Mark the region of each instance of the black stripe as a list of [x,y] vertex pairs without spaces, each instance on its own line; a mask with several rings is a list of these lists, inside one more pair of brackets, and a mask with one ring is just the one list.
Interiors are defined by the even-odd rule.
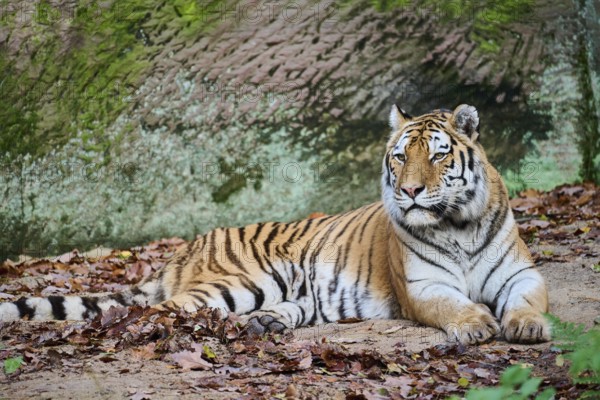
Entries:
[[227,304],[228,307],[230,311],[235,313],[236,309],[236,306],[235,301],[231,294],[230,289],[225,286],[221,284],[213,282],[210,282],[209,284],[220,290],[221,295]]
[[200,302],[200,306],[206,306],[207,304],[205,299],[200,295],[196,293],[188,293],[188,295],[192,297],[199,302]]
[[359,284],[361,280],[361,276],[363,267],[363,259],[364,253],[361,253],[359,261],[356,281],[354,282],[352,290],[352,297],[356,312],[358,318],[362,318],[361,314],[360,306],[361,302],[358,296],[359,288]]
[[373,241],[374,233],[372,238],[371,238],[368,255],[367,262],[368,273],[367,275],[366,286],[367,290],[370,285],[371,278],[373,267],[373,261],[372,263],[373,257]]
[[239,269],[246,273],[248,273],[248,271],[240,260],[235,253],[234,249],[233,248],[231,238],[230,229],[226,229],[226,239],[225,246],[226,254],[229,260]]
[[485,238],[481,246],[472,253],[467,252],[471,260],[472,259],[479,254],[486,248],[502,227],[504,223],[508,213],[508,208],[503,202],[494,213],[490,220],[492,224],[487,231]]
[[227,275],[228,271],[217,261],[217,249],[218,249],[216,241],[216,229],[211,232],[209,248],[209,256],[208,269],[215,273]]
[[290,227],[292,225],[289,223],[285,223],[281,225],[285,227],[282,229],[280,233],[283,235]]
[[301,320],[298,326],[303,326],[305,322],[306,314],[304,310],[301,306],[298,306],[299,309],[301,314]]
[[459,288],[453,285],[446,283],[447,282],[434,281],[424,287],[423,287],[418,296],[416,296],[417,298],[421,296],[424,291],[432,286],[444,286],[449,287],[454,289],[460,293],[462,293]]
[[287,300],[288,290],[287,291],[287,286],[281,276],[270,263],[267,259],[267,262],[270,266],[272,270],[272,274],[275,281],[282,293],[282,299],[283,301]]
[[356,212],[354,216],[350,218],[350,219],[341,229],[335,237],[334,240],[335,243],[339,237],[340,238],[343,234],[344,234],[347,229],[358,217],[362,215],[362,213],[358,212]]
[[444,126],[437,122],[433,120],[429,120],[426,125],[427,125],[428,129],[430,124],[434,126],[442,131],[444,131]]
[[[382,206],[376,206],[378,207],[374,207],[374,211],[369,215],[363,224],[362,227],[361,231],[359,235],[359,242],[362,242],[363,236],[366,228],[369,223],[374,216],[376,214],[379,212]],[[377,205],[377,203],[374,204]]]
[[339,316],[340,314],[340,319],[344,319],[346,318],[345,305],[345,288],[341,290],[340,303],[338,310]]
[[278,223],[271,231],[267,237],[263,245],[264,248],[267,255],[267,256],[271,256],[270,247],[271,243],[275,238],[279,232],[280,226]]
[[253,282],[246,277],[240,275],[239,278],[243,286],[251,292],[254,296],[255,301],[254,310],[259,310],[264,303],[265,297],[264,291]]
[[383,172],[387,174],[387,177],[386,182],[389,186],[393,188],[392,177],[391,165],[390,164],[391,153],[387,152],[385,156],[384,161],[384,170]]
[[[395,220],[399,227],[405,230],[409,234],[414,237],[418,240],[421,241],[437,250],[439,253],[443,253],[447,257],[453,260],[457,260],[456,255],[447,250],[447,249],[432,241],[426,236],[423,235],[419,230],[415,230],[414,227],[405,224],[403,220],[399,219]],[[438,211],[443,211],[442,209]]]
[[115,301],[124,306],[128,306],[131,305],[129,301],[127,301],[122,293],[116,293],[109,295],[109,298]]
[[510,246],[505,252],[500,259],[489,271],[481,287],[480,292],[483,295],[485,287],[492,274],[502,265],[506,257],[513,248],[515,246],[516,242],[514,240],[513,242]]
[[[310,256],[309,265],[314,266],[316,263],[318,256],[319,256],[331,233],[338,225],[338,221],[335,223],[329,226],[327,231],[321,238],[312,252]],[[306,246],[306,250],[308,251],[310,246]]]
[[474,169],[474,159],[473,150],[471,147],[467,147],[468,163],[468,167],[470,171],[473,171]]
[[317,292],[318,310],[324,322],[327,323],[331,322],[324,313],[322,307],[322,301],[320,295],[321,293],[320,286],[317,287]]
[[149,304],[151,305],[165,301],[166,299],[165,293],[162,284],[158,284],[158,288],[155,294],[154,295],[155,303],[151,303]]
[[318,226],[327,221],[331,219],[336,217],[336,215],[332,215],[328,216],[320,217],[313,220],[316,220],[316,226]]
[[462,181],[464,186],[465,185],[467,184],[467,180],[464,178],[465,170],[466,170],[465,165],[465,156],[463,150],[459,151],[459,152],[461,163],[461,173],[460,178]]
[[207,298],[213,298],[213,296],[207,291],[202,289],[196,288],[192,288],[188,290],[191,292],[200,293],[206,297]]
[[304,220],[296,222],[294,225],[298,226],[301,222],[305,223],[303,230],[301,231],[295,228],[294,227],[295,230],[285,243],[282,246],[285,251],[287,251],[288,247],[297,240],[301,238],[306,232],[312,223],[313,219],[308,219],[310,220]]
[[339,270],[341,267],[342,263],[340,263],[341,252],[338,252],[337,255],[334,268],[333,279],[329,282],[328,289],[328,302],[332,304],[332,300],[333,292],[334,294],[337,290],[338,285],[339,281],[339,275],[340,277]]
[[298,296],[297,298],[299,299],[300,298],[306,296],[307,292],[306,278],[305,278],[302,283],[302,284],[299,289]]
[[[515,273],[505,281],[498,291],[494,297],[492,304],[495,309],[497,306],[497,302],[507,284],[516,276],[520,274],[522,272],[534,268],[533,266],[529,266],[520,270]],[[507,301],[508,301],[509,296],[507,296],[505,301],[501,308],[501,310],[500,315],[503,316],[504,310],[504,306],[505,306]],[[517,283],[527,279],[533,279],[529,277],[528,277],[514,283],[510,287],[509,294],[513,286]]]
[[50,303],[52,307],[52,311],[55,319],[60,320],[66,320],[66,312],[64,304],[65,299],[61,296],[49,296],[47,299]]
[[28,317],[26,318],[32,319],[34,316],[35,312],[34,308],[33,308],[27,304],[27,298],[23,297],[13,303],[17,306],[20,316],[20,318]]
[[251,241],[249,242],[252,253],[253,258],[258,262],[260,269],[264,272],[268,274],[269,272],[265,267],[255,242]]
[[95,297],[83,297],[81,298],[82,304],[86,309],[86,310],[83,314],[83,318],[86,319],[93,317],[102,313],[102,312],[99,306],[98,307],[98,302],[99,298]]
[[176,276],[175,284],[173,287],[173,295],[178,293],[179,288],[181,283],[182,273],[185,266],[185,262],[183,262],[188,255],[192,253],[194,248],[198,241],[190,241],[186,247],[186,253],[179,253],[178,257],[171,260],[169,264],[174,265],[172,264],[177,264],[175,268]]
[[257,226],[256,231],[254,235],[250,240],[251,242],[255,242],[258,238],[261,232],[265,225],[264,223],[258,223]]
[[410,246],[406,243],[402,243],[407,247],[418,257],[423,261],[424,261],[435,267],[436,267],[445,271],[456,278],[458,280],[460,280],[458,276],[450,270],[425,256],[416,251]]
[[427,278],[422,278],[424,279],[406,279],[406,282],[410,284],[411,283],[416,283],[428,280]]

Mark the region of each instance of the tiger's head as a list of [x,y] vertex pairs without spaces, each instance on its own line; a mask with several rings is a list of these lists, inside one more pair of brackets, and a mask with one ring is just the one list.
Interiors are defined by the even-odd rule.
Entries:
[[483,149],[478,141],[478,130],[479,120],[477,110],[470,105],[460,105],[452,112],[448,110],[435,110],[428,114],[412,117],[396,106],[392,107],[389,121],[392,132],[383,162],[382,189],[383,202],[390,216],[395,223],[406,228],[433,226],[448,223],[455,225],[462,225],[479,217],[485,212],[489,197],[489,165]]

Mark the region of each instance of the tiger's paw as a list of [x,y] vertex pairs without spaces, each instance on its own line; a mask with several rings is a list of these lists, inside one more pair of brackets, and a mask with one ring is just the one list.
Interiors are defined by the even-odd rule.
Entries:
[[498,323],[487,307],[482,305],[474,304],[464,310],[457,321],[453,321],[444,328],[448,336],[448,341],[453,342],[457,342],[463,344],[478,344],[487,342],[500,332],[500,327]]
[[276,333],[283,332],[287,327],[285,324],[278,320],[275,316],[268,314],[262,315],[249,315],[244,329],[250,336],[262,336],[263,334],[271,332]]
[[551,338],[551,330],[548,322],[541,313],[530,309],[520,309],[516,310],[511,310],[507,312],[502,321],[502,334],[508,342],[519,343],[537,343],[549,341]]

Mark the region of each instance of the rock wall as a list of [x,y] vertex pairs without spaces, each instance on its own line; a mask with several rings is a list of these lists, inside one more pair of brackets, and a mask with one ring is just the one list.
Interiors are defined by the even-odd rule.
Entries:
[[379,198],[380,157],[387,134],[386,120],[389,107],[395,102],[414,113],[470,102],[478,107],[482,120],[482,138],[493,161],[503,167],[513,189],[528,186],[546,187],[576,178],[579,159],[575,137],[582,117],[574,111],[582,100],[581,75],[572,41],[580,20],[575,4],[557,1],[525,7],[523,2],[402,2],[380,10],[364,0],[340,3],[301,0],[292,2],[196,1],[155,2],[138,0],[127,3],[54,1],[10,2],[3,5],[0,33],[0,66],[4,76],[0,104],[3,202],[0,211],[0,247],[3,258],[20,254],[43,255],[100,245],[125,246],[175,234],[188,238],[220,225],[238,225],[266,219],[289,220],[317,211],[338,212]]

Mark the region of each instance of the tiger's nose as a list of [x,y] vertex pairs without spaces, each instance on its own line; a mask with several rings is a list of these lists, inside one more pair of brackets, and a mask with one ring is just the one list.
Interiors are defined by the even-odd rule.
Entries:
[[406,193],[409,197],[414,199],[419,194],[424,190],[425,186],[421,185],[422,186],[411,186],[407,185],[405,186],[401,186],[401,190]]

